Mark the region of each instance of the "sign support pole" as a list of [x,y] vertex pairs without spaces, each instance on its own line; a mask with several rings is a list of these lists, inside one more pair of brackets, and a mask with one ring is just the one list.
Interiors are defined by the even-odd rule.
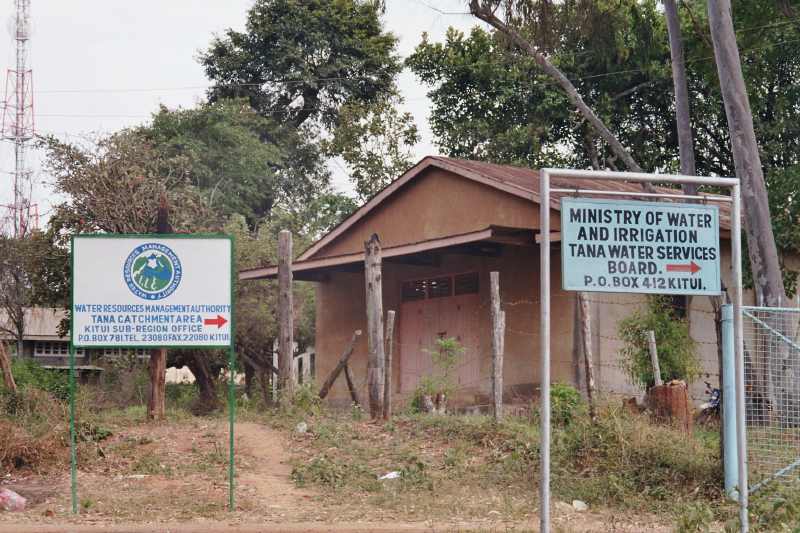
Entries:
[[70,419],[69,423],[70,437],[70,454],[71,498],[72,514],[78,514],[77,483],[77,461],[75,416],[76,414],[76,402],[75,349],[71,341],[69,347],[69,405]]
[[229,466],[228,470],[229,484],[229,511],[235,511],[235,474],[234,451],[234,430],[236,405],[235,398],[235,384],[234,380],[235,362],[235,349],[232,345],[229,349],[228,370],[228,399],[229,421]]
[[749,485],[748,480],[746,438],[744,356],[742,313],[741,254],[741,229],[740,212],[741,208],[740,187],[738,183],[732,187],[732,207],[731,226],[732,260],[733,277],[735,281],[735,286],[733,292],[735,365],[736,389],[736,420],[739,482],[738,481],[739,497],[739,513],[741,532],[745,533],[749,531],[748,498]]
[[540,466],[540,529],[542,533],[550,533],[550,432],[551,428],[550,417],[550,299],[550,192],[549,174],[546,170],[542,170],[540,178],[540,234],[541,238],[540,253],[540,329],[541,352],[540,357],[541,368],[540,375],[540,419],[541,423]]
[[[539,197],[540,223],[540,309],[541,406],[540,411],[541,430],[540,529],[541,533],[550,533],[550,390],[550,240],[550,193],[655,198],[666,198],[726,202],[731,202],[732,283],[731,292],[734,305],[734,328],[736,359],[736,403],[739,474],[740,522],[742,532],[748,532],[748,489],[746,463],[746,438],[744,388],[744,366],[741,305],[742,301],[741,258],[740,184],[737,178],[707,177],[651,174],[640,172],[623,172],[558,169],[541,169]],[[714,195],[684,195],[669,193],[652,193],[620,191],[550,188],[550,177],[615,181],[709,185],[731,188],[731,197]]]

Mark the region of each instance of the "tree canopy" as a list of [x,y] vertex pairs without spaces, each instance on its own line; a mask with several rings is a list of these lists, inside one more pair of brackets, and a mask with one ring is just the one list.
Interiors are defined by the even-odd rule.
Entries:
[[392,88],[401,64],[395,53],[396,37],[383,30],[379,17],[382,11],[381,2],[357,0],[257,0],[248,13],[245,32],[230,29],[215,39],[199,58],[208,77],[216,85],[208,92],[211,102],[222,98],[247,97],[256,112],[297,128],[309,121],[329,127],[335,123],[341,106],[346,103],[371,102]]
[[[438,146],[448,155],[535,167],[559,165],[624,169],[574,111],[562,92],[544,76],[533,60],[511,45],[503,34],[475,27],[468,35],[451,29],[442,43],[433,43],[426,36],[406,63],[428,87],[432,103],[431,124]],[[507,18],[561,69],[588,103],[646,171],[679,171],[679,157],[671,88],[670,57],[664,17],[654,0],[628,0],[609,2],[518,0],[502,4],[510,7]],[[800,214],[792,193],[798,160],[798,100],[800,59],[794,51],[800,28],[795,19],[787,19],[777,2],[734,2],[734,19],[771,201],[776,237],[780,250],[795,250],[800,234],[794,222]],[[688,75],[697,171],[699,175],[735,175],[726,119],[715,66],[704,1],[681,2],[681,21]]]

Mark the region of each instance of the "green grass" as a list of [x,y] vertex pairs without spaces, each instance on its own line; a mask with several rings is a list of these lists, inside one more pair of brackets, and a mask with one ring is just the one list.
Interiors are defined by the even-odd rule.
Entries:
[[[536,505],[539,470],[539,427],[535,419],[509,417],[498,424],[485,416],[398,415],[389,423],[377,425],[353,419],[349,414],[324,412],[305,417],[314,438],[306,439],[294,463],[293,479],[300,485],[322,487],[342,504],[358,501],[420,517],[452,516],[469,517],[485,516],[488,508],[496,509],[509,519],[525,518]],[[725,502],[721,494],[722,477],[717,433],[701,430],[690,436],[670,427],[653,424],[645,417],[632,415],[617,409],[604,408],[595,424],[582,411],[552,429],[552,488],[554,499],[567,502],[577,499],[587,502],[591,508],[612,508],[619,512],[652,513],[676,522],[683,519],[688,529],[701,522],[717,523],[735,516],[735,506]],[[268,422],[281,428],[292,428],[297,418],[271,413]],[[377,477],[391,471],[401,472],[398,480],[378,481]]]

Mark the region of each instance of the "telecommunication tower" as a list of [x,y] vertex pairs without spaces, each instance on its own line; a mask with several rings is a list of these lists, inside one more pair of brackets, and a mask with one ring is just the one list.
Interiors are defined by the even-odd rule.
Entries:
[[31,221],[34,227],[38,224],[38,209],[29,202],[32,189],[31,171],[26,166],[26,148],[35,135],[34,124],[33,83],[32,71],[27,64],[28,46],[31,32],[30,21],[30,0],[14,0],[15,11],[11,21],[11,32],[16,44],[16,68],[7,70],[6,88],[2,122],[2,139],[14,143],[15,165],[13,173],[13,203],[8,206],[9,214],[13,222],[13,236],[22,238],[30,228]]

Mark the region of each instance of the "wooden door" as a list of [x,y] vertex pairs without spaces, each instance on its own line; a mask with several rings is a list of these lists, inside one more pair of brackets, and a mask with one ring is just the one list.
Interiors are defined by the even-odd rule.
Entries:
[[430,375],[435,371],[430,351],[435,350],[437,338],[452,337],[457,339],[464,349],[451,376],[452,382],[458,389],[478,384],[480,363],[479,356],[479,294],[462,294],[464,295],[431,298],[402,302],[399,320],[400,384],[401,393],[410,393],[416,388],[423,376]]

